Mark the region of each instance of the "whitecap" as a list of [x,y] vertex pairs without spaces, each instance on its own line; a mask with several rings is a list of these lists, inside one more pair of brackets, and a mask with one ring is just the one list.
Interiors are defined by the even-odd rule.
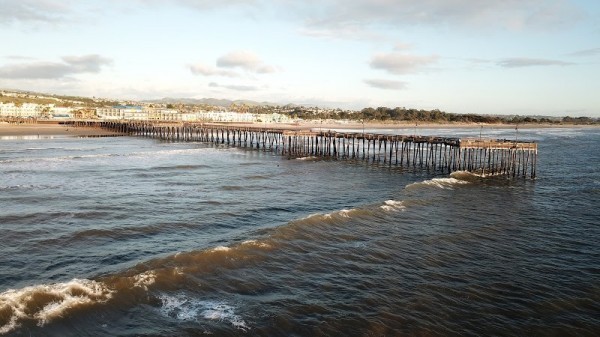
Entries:
[[398,211],[405,211],[406,207],[404,206],[402,201],[388,200],[383,203],[385,204],[380,206],[380,208],[384,210],[389,212]]
[[302,157],[296,158],[296,160],[305,161],[312,161],[317,160],[320,158],[313,156],[308,156],[306,157]]
[[145,290],[149,289],[147,287],[155,283],[156,279],[156,273],[153,271],[146,271],[146,272],[133,276],[134,286],[144,288]]
[[218,246],[210,250],[213,252],[226,252],[231,250],[231,248],[230,247],[222,246]]
[[442,189],[453,189],[454,186],[461,185],[469,184],[469,182],[464,180],[457,179],[453,177],[447,178],[435,178],[428,180],[423,181],[410,184],[405,188],[409,188],[407,189],[418,187],[434,187]]
[[182,294],[172,295],[163,294],[158,297],[162,303],[160,311],[164,316],[183,321],[194,321],[198,322],[203,319],[223,322],[227,322],[236,328],[246,331],[249,327],[241,316],[237,315],[234,307],[223,301],[202,300],[186,296]]
[[64,316],[66,311],[79,307],[87,305],[106,302],[111,298],[113,291],[108,288],[105,284],[87,279],[74,279],[68,282],[52,284],[46,284],[31,286],[19,289],[10,289],[0,294],[0,309],[7,311],[10,315],[6,323],[0,327],[0,334],[5,334],[19,327],[21,320],[28,319],[36,320],[38,325],[42,326],[56,318]]
[[247,240],[243,242],[242,241],[242,245],[259,247],[260,248],[271,248],[271,246],[269,244],[255,240]]

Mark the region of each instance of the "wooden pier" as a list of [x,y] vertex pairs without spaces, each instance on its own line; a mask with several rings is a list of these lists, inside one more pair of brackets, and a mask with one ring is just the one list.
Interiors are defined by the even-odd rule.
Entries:
[[428,170],[449,173],[457,171],[467,171],[481,176],[500,175],[511,177],[536,178],[537,143],[532,142],[497,139],[466,139],[443,137],[394,135],[365,133],[304,130],[297,130],[281,128],[265,128],[253,126],[236,126],[200,123],[163,123],[124,121],[71,121],[67,123],[77,126],[101,127],[129,135],[175,141],[189,141],[206,142],[273,152],[290,158],[313,157],[360,161],[381,165],[387,165],[412,170]]

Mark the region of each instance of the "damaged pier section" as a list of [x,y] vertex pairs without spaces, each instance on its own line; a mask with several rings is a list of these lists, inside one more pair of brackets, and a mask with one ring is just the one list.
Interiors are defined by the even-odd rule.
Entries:
[[364,161],[371,163],[414,169],[432,170],[447,173],[458,171],[466,171],[483,176],[500,175],[511,177],[536,178],[537,143],[502,139],[460,138],[425,136],[415,136],[329,131],[300,130],[281,128],[265,128],[253,126],[240,126],[199,123],[161,123],[143,122],[81,121],[73,122],[75,126],[91,126],[104,128],[130,135],[176,141],[190,141],[207,142],[274,152],[287,157],[314,157]]

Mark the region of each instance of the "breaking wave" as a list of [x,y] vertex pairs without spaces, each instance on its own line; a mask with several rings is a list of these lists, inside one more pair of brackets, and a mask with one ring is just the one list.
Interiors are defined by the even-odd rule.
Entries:
[[457,186],[469,184],[469,181],[464,180],[453,177],[447,178],[435,178],[428,180],[423,181],[410,184],[406,186],[406,189],[413,189],[418,188],[431,187],[443,189],[453,189]]
[[384,210],[389,212],[398,211],[405,211],[406,207],[402,201],[388,200],[384,202],[385,203],[379,207]]
[[0,294],[0,334],[5,334],[17,328],[25,321],[35,321],[37,325],[42,326],[55,319],[63,316],[70,311],[99,303],[104,303],[112,297],[113,291],[100,282],[84,279],[74,279],[69,282],[31,286],[16,290],[9,290]]

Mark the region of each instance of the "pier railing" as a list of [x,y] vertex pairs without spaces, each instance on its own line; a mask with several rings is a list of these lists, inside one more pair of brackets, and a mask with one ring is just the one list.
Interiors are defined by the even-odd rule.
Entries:
[[252,126],[239,126],[202,123],[163,123],[122,121],[70,121],[75,126],[96,126],[130,135],[174,141],[191,141],[206,142],[273,152],[289,157],[312,157],[354,160],[409,169],[423,169],[450,173],[456,171],[466,171],[483,176],[498,175],[535,178],[537,161],[537,143],[499,139],[465,139],[448,137],[395,135],[368,133],[325,131],[317,131],[306,129],[267,128]]

